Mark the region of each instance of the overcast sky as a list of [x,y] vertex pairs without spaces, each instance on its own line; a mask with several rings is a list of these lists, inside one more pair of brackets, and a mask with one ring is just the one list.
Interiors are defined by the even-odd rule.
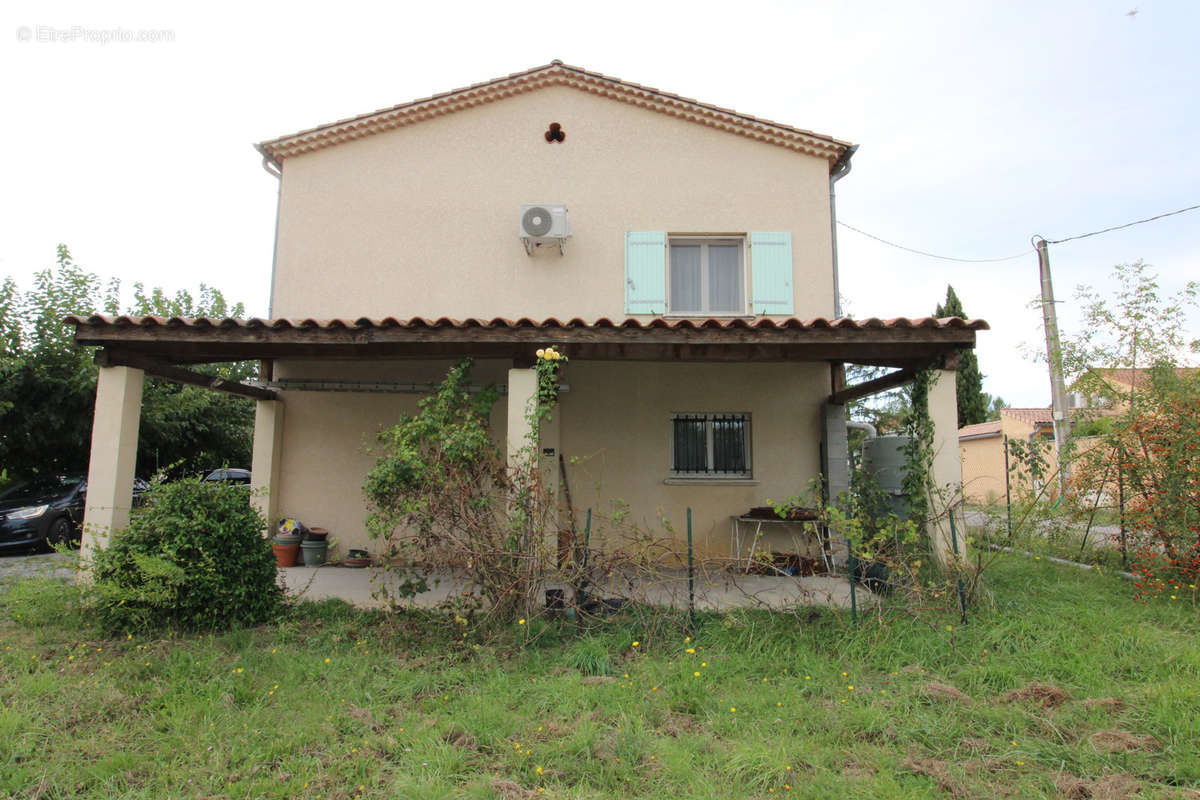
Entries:
[[[912,248],[960,258],[992,258],[1027,252],[1032,234],[1057,239],[1200,203],[1200,4],[1194,0],[1097,0],[1021,2],[620,3],[489,3],[300,4],[34,3],[9,0],[0,11],[0,145],[0,272],[26,285],[32,272],[50,265],[61,241],[89,271],[175,290],[207,283],[244,302],[250,315],[266,315],[277,182],[263,171],[251,143],[561,59],[576,66],[859,143],[851,174],[838,185],[838,216],[850,225]],[[1044,369],[1021,354],[1022,344],[1041,348],[1040,313],[1027,307],[1039,290],[1035,256],[992,264],[960,264],[913,255],[842,229],[839,236],[843,294],[854,317],[928,316],[952,282],[970,315],[990,321],[977,346],[987,391],[1018,405],[1048,405],[1050,388]],[[1142,259],[1155,266],[1167,291],[1200,277],[1200,211],[1050,248],[1063,332],[1078,324],[1073,288],[1083,282],[1107,288],[1113,264]]]

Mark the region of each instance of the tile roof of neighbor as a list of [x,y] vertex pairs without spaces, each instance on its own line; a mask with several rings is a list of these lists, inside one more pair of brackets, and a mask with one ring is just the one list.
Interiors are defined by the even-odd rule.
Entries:
[[618,321],[603,317],[590,322],[578,318],[562,321],[553,317],[539,321],[524,317],[517,319],[496,318],[488,319],[475,318],[453,319],[448,317],[399,319],[392,317],[377,319],[362,317],[351,319],[226,318],[220,319],[152,316],[98,315],[69,315],[64,321],[77,325],[112,327],[219,328],[298,329],[360,329],[383,328],[433,329],[440,328],[532,328],[549,330],[566,328],[699,329],[809,330],[944,329],[989,330],[987,322],[981,319],[943,318],[924,317],[911,319],[900,317],[884,320],[874,317],[862,320],[817,318],[806,321],[794,318],[780,320],[764,319],[670,319],[656,318],[647,322],[630,318]]
[[277,164],[288,157],[320,149],[549,86],[564,85],[686,120],[827,159],[832,167],[853,145],[824,135],[759,118],[565,64],[556,60],[547,65],[334,122],[262,142],[256,146],[260,153]]
[[958,431],[958,436],[960,440],[997,435],[1001,432],[1001,421],[995,420],[965,426]]
[[[1110,384],[1117,383],[1127,386],[1143,387],[1148,379],[1151,370],[1143,368],[1136,369],[1124,368],[1096,368],[1091,371]],[[1194,368],[1178,367],[1175,371],[1180,378],[1200,372],[1200,369]]]
[[1002,416],[1013,418],[1026,423],[1036,425],[1053,423],[1053,413],[1050,407],[1042,408],[1005,408],[1001,410]]

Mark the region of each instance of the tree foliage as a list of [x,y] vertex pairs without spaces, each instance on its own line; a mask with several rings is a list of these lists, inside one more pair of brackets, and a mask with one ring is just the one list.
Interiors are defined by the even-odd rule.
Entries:
[[[989,397],[982,390],[983,376],[980,371],[977,357],[973,349],[962,350],[956,381],[958,427],[987,421],[989,412]],[[966,317],[962,304],[953,287],[948,285],[945,304],[937,304],[935,314],[938,318],[951,317]]]
[[[55,265],[35,274],[31,288],[23,293],[10,277],[0,284],[0,449],[0,467],[12,478],[58,473],[83,473],[88,465],[97,370],[92,360],[93,349],[76,346],[73,340],[74,328],[63,320],[68,314],[119,313],[119,282],[105,282],[75,264],[66,245],[59,245]],[[148,378],[144,389],[137,471],[144,475],[172,463],[181,471],[193,472],[226,464],[248,464],[254,405],[249,401],[193,387]],[[183,290],[170,297],[158,288],[148,291],[140,284],[135,286],[134,303],[125,310],[131,315],[238,316],[245,312],[240,304],[230,306],[219,291],[202,285],[197,300]],[[239,381],[254,374],[253,364],[243,363],[200,368]]]
[[1109,298],[1086,286],[1076,291],[1085,308],[1079,333],[1063,339],[1064,370],[1077,391],[1094,399],[1094,410],[1081,421],[1102,443],[1079,456],[1072,468],[1074,485],[1087,494],[1113,494],[1118,482],[1126,499],[1125,521],[1130,531],[1130,551],[1142,594],[1169,594],[1182,583],[1195,584],[1200,580],[1200,371],[1187,368],[1200,350],[1200,342],[1188,340],[1185,326],[1187,310],[1197,307],[1200,285],[1192,281],[1171,297],[1162,298],[1156,274],[1141,261],[1113,268],[1118,290]]

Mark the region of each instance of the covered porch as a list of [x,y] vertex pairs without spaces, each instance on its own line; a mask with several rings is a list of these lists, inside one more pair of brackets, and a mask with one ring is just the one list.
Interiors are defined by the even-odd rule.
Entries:
[[[813,464],[790,473],[789,462],[762,455],[764,485],[755,493],[740,480],[735,502],[764,495],[776,499],[803,492],[807,477],[822,476],[827,498],[849,489],[844,403],[903,384],[926,366],[938,368],[928,403],[935,428],[934,482],[939,486],[960,486],[954,375],[957,350],[974,346],[976,332],[987,323],[957,319],[827,320],[624,320],[397,320],[225,320],[91,316],[73,318],[78,344],[101,347],[96,356],[100,369],[84,531],[84,557],[128,521],[143,376],[148,374],[253,398],[257,405],[252,465],[254,501],[269,521],[290,510],[281,506],[286,476],[307,469],[300,461],[312,454],[288,451],[286,432],[330,425],[336,410],[377,395],[421,394],[437,382],[429,366],[469,356],[491,366],[490,380],[504,391],[493,421],[511,460],[525,444],[529,430],[525,412],[535,393],[534,352],[552,345],[570,358],[567,401],[542,431],[541,451],[561,454],[565,436],[575,456],[592,445],[577,433],[580,420],[591,420],[591,434],[603,433],[655,399],[632,390],[627,413],[600,395],[623,375],[634,387],[648,383],[687,385],[721,376],[758,376],[753,388],[724,380],[722,401],[756,392],[762,422],[799,420],[795,429],[779,431],[772,437],[798,442]],[[660,502],[667,490],[672,498],[734,497],[728,483],[676,481],[654,478],[655,492],[644,503]],[[194,364],[259,360],[260,380],[253,385],[218,382],[191,369]],[[857,386],[845,386],[846,363],[893,367],[895,372]],[[948,560],[949,531],[934,531],[934,552]],[[546,469],[547,484],[557,492],[560,470]],[[720,530],[728,531],[728,518],[747,509],[730,504]],[[320,392],[339,393],[340,400],[313,401]],[[293,481],[291,496],[302,496],[306,487]],[[343,501],[361,511],[360,494]],[[646,413],[661,415],[666,399]],[[690,410],[683,399],[676,410]],[[361,451],[361,440],[347,446]]]

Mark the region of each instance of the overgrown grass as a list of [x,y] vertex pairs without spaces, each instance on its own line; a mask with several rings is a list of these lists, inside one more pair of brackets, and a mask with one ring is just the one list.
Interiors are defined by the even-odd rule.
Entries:
[[[829,610],[794,616],[750,612],[705,616],[691,641],[682,630],[657,638],[620,619],[578,641],[570,623],[531,622],[478,639],[435,617],[358,612],[334,602],[300,605],[277,624],[220,635],[100,639],[79,616],[69,585],[45,581],[24,583],[6,595],[0,627],[0,796],[55,798],[276,797],[284,798],[755,797],[1057,797],[1070,779],[1140,788],[1142,797],[1179,797],[1200,784],[1200,656],[1197,608],[1184,600],[1135,603],[1121,580],[1009,556],[989,574],[994,603],[962,626],[955,618],[905,616],[853,626],[846,615]],[[1049,686],[1008,701],[1004,697],[1033,683]]]
[[[1099,511],[1093,519],[1089,509],[1055,509],[1051,503],[1045,502],[1029,508],[1028,504],[1012,507],[1013,536],[1009,538],[1005,507],[1001,505],[975,507],[974,512],[986,514],[986,525],[972,527],[971,532],[980,542],[1012,547],[1045,556],[1050,556],[1109,569],[1129,570],[1128,560],[1123,560],[1118,535],[1112,531],[1119,522],[1119,516],[1107,513],[1103,519]],[[1115,516],[1117,521],[1106,519]]]

